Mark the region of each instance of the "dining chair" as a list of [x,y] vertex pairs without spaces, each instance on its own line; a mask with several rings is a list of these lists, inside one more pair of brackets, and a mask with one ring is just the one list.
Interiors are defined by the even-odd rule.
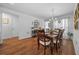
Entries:
[[60,30],[59,29],[55,29],[55,31],[54,29],[52,34],[54,35],[58,35],[58,34]]
[[[64,29],[63,30],[59,30],[59,31],[56,37],[53,38],[53,42],[55,47],[56,47],[56,51],[58,52],[58,47],[59,49],[62,45],[62,42]],[[53,35],[54,35],[54,34],[53,33]]]
[[37,33],[37,37],[38,47],[38,51],[40,47],[41,44],[44,48],[44,54],[46,54],[46,48],[49,47],[51,52],[51,54],[53,54],[52,51],[53,53],[52,46],[51,47],[52,43],[50,42],[52,42],[52,38],[46,36],[44,30],[38,30]]

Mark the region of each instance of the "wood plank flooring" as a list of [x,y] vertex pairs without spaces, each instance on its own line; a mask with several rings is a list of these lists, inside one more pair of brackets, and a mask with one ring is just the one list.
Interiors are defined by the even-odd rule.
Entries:
[[[45,49],[41,46],[39,50],[37,50],[37,38],[32,38],[20,40],[17,38],[10,38],[12,39],[8,39],[4,40],[3,46],[2,44],[0,47],[0,55],[43,55],[44,54],[44,50],[42,49]],[[59,53],[56,52],[54,48],[54,55],[75,55],[74,49],[72,41],[73,40],[63,39],[62,54],[61,52]],[[46,51],[46,54],[49,55],[51,54],[50,51],[49,47]],[[61,51],[61,50],[62,49],[58,50]]]

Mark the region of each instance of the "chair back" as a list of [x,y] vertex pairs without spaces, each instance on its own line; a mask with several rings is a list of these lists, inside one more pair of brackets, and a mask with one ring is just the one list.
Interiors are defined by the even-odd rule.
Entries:
[[42,38],[40,37],[44,37],[45,33],[44,30],[37,30],[37,37]]
[[43,40],[44,42],[45,38],[45,34],[44,30],[37,30],[37,33],[38,41],[41,40]]
[[43,30],[39,30],[37,31],[38,43],[40,41],[44,42],[45,46],[47,41],[48,42],[49,42],[51,38],[46,35],[45,36],[45,31]]
[[58,39],[61,39],[63,35],[64,31],[64,28],[63,30],[59,30]]
[[37,31],[37,35],[38,39],[37,37],[38,47],[39,50],[40,44],[44,47],[44,54],[46,54],[46,48],[49,46],[51,49],[51,55],[52,53],[52,45],[51,47],[52,43],[52,42],[51,38],[46,35],[44,30],[39,30]]

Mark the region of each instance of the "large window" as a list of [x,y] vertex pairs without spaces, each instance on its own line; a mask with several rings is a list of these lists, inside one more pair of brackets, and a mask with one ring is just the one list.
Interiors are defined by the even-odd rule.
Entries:
[[45,28],[49,28],[49,21],[46,21],[45,24]]
[[68,37],[67,32],[68,34],[68,18],[61,19],[63,20],[63,28],[65,29],[64,33],[64,37],[67,38]]
[[48,33],[49,31],[49,24],[50,22],[49,21],[45,21],[45,33]]
[[55,29],[56,28],[65,29],[64,33],[64,37],[67,37],[68,29],[68,18],[64,18],[62,19],[58,19],[53,22],[53,28]]

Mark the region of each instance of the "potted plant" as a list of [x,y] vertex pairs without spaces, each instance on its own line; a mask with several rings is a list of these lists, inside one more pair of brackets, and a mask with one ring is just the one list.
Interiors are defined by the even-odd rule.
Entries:
[[72,39],[73,35],[73,33],[69,32],[68,33],[69,39]]

